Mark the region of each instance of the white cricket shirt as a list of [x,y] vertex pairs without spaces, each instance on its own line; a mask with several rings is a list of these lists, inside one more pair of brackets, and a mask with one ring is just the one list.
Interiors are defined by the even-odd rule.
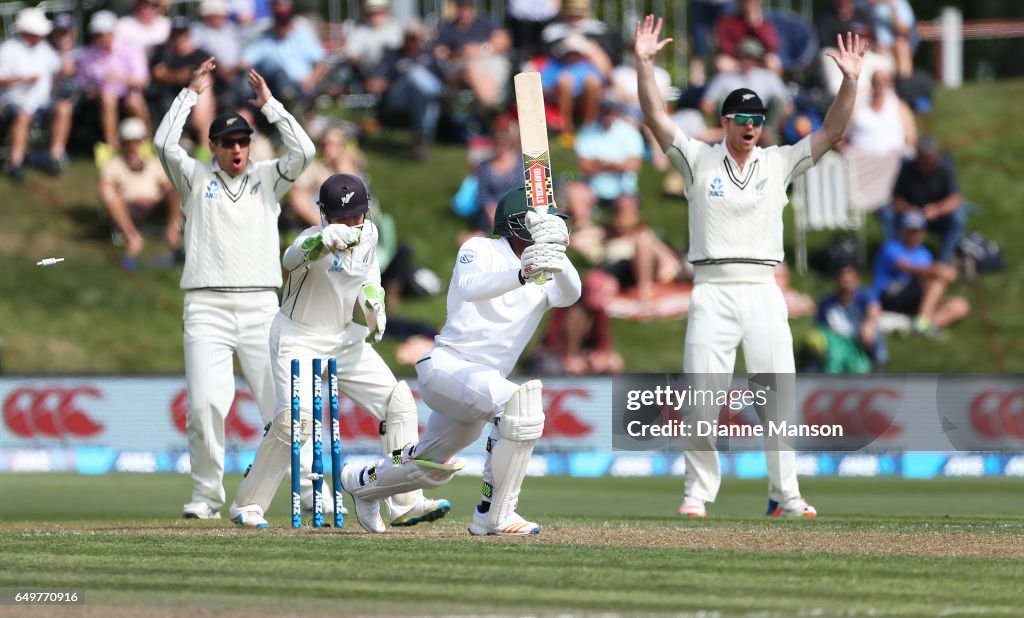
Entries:
[[742,170],[728,151],[724,142],[712,145],[688,137],[679,129],[667,153],[686,181],[686,197],[689,203],[689,261],[696,265],[737,263],[773,266],[784,260],[782,211],[788,202],[786,190],[795,177],[813,165],[809,135],[793,146],[756,147]]
[[549,275],[547,281],[540,285],[532,283],[520,284],[518,277],[521,263],[506,239],[475,237],[463,244],[458,253],[447,298],[447,322],[434,341],[462,359],[495,368],[504,376],[509,375],[523,350],[533,335],[545,311],[551,307],[565,307],[574,304],[581,296],[581,280],[570,260],[563,256],[563,272]]
[[368,219],[363,225],[359,245],[338,253],[332,253],[323,247],[318,259],[309,261],[309,251],[303,250],[302,245],[308,239],[321,235],[323,228],[318,225],[304,230],[290,247],[286,250],[282,261],[289,274],[284,288],[280,313],[294,321],[315,330],[339,332],[351,324],[360,291],[365,282],[381,285],[381,273],[376,255],[376,247],[379,239],[377,227]]

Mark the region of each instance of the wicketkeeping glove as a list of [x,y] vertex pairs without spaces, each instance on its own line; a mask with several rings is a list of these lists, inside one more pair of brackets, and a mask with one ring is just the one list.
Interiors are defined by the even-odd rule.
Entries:
[[367,326],[373,335],[376,343],[380,342],[386,327],[385,291],[381,286],[366,282],[361,289],[358,298],[358,303],[363,312]]
[[329,250],[335,252],[343,251],[359,244],[361,232],[361,227],[352,227],[342,224],[331,224],[324,227],[321,235],[323,245]]
[[569,231],[564,219],[556,215],[548,214],[540,214],[534,211],[528,211],[525,220],[527,230],[535,244],[550,244],[560,247],[564,251],[569,244]]
[[521,274],[524,280],[531,281],[539,277],[544,273],[561,272],[563,268],[564,249],[550,243],[531,245],[524,250],[521,259]]

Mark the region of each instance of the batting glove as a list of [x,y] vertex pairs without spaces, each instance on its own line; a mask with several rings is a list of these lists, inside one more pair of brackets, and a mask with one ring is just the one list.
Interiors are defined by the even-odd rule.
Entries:
[[329,250],[333,252],[338,252],[346,250],[359,244],[361,232],[361,227],[352,227],[342,224],[331,224],[324,227],[321,235],[323,245]]
[[366,282],[361,289],[358,298],[358,302],[363,312],[367,326],[373,335],[375,343],[381,342],[386,326],[385,291],[381,286]]
[[548,214],[540,214],[534,211],[528,211],[525,219],[527,230],[535,244],[550,244],[562,247],[563,251],[569,244],[569,231],[564,219],[556,215]]
[[531,281],[541,276],[545,273],[561,272],[563,268],[564,249],[560,250],[551,244],[533,244],[525,249],[521,257],[521,274],[524,280]]

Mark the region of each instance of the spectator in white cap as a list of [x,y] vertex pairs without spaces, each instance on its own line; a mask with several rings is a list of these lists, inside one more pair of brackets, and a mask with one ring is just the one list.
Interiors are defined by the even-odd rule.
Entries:
[[386,50],[400,48],[403,43],[403,27],[391,15],[389,0],[363,0],[362,19],[347,33],[344,50],[347,61],[357,74],[353,77],[358,81],[363,81],[372,74],[383,57]]
[[249,96],[245,76],[241,70],[245,39],[243,32],[229,17],[229,8],[225,0],[202,0],[199,5],[198,12],[201,21],[192,25],[191,35],[194,46],[216,56],[215,80],[213,89],[219,108],[234,108],[244,103]]
[[122,114],[142,118],[146,124],[147,128],[151,126],[149,112],[142,92],[149,82],[149,70],[144,52],[137,46],[115,39],[114,32],[118,18],[112,11],[102,10],[92,15],[89,24],[89,31],[93,41],[82,55],[79,64],[79,77],[84,89],[85,98],[98,102],[102,140],[115,151],[119,146],[117,124]]
[[142,224],[155,222],[160,215],[166,214],[165,239],[170,250],[177,251],[181,245],[180,229],[182,217],[178,195],[172,186],[157,157],[151,154],[144,156],[140,146],[150,135],[144,122],[140,118],[129,117],[121,121],[118,129],[121,146],[119,154],[110,160],[101,168],[98,189],[100,199],[112,221],[124,236],[126,241],[122,267],[129,271],[134,270],[145,242],[137,226]]
[[15,181],[24,181],[24,163],[29,143],[30,130],[34,119],[44,113],[50,113],[50,140],[49,159],[45,167],[51,173],[60,173],[66,158],[65,149],[71,122],[71,105],[69,101],[54,101],[52,94],[54,78],[61,70],[60,57],[45,39],[52,29],[52,24],[39,8],[26,8],[19,12],[14,23],[15,36],[0,45],[0,115],[5,123],[9,123],[11,136],[10,157],[6,167],[7,174]]

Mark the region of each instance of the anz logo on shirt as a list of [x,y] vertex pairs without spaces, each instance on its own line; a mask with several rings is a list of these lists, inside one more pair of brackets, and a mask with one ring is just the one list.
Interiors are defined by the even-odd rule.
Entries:
[[708,189],[708,198],[721,198],[725,197],[724,192],[724,184],[720,178],[716,177],[711,182]]
[[207,200],[215,200],[219,199],[219,188],[218,183],[216,179],[211,179],[208,183],[204,191],[203,197]]
[[345,267],[342,253],[333,253],[332,256],[332,262],[331,266],[327,272],[345,272]]

